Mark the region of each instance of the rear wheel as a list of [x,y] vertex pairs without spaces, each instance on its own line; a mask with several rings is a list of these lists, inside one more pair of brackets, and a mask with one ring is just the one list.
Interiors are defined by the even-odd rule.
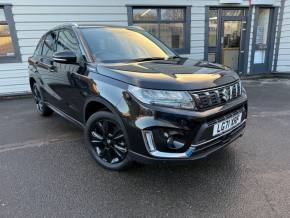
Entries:
[[39,90],[36,83],[33,84],[33,89],[32,91],[35,103],[36,103],[37,111],[43,116],[48,116],[52,114],[53,112],[44,102]]
[[128,143],[124,131],[125,131],[117,117],[112,113],[104,111],[100,111],[102,112],[97,112],[91,116],[87,122],[86,126],[85,131],[86,144],[90,152],[97,163],[106,168],[112,170],[122,170],[128,168],[132,163],[128,156]]

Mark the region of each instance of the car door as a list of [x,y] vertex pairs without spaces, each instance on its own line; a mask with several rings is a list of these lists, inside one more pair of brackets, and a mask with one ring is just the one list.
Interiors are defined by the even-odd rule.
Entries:
[[[43,44],[43,36],[39,41],[34,52],[32,56],[28,58],[28,62],[29,64],[28,68],[30,73],[33,74],[34,79],[40,82],[40,87],[42,90],[42,83],[43,85],[42,79],[38,71],[38,64],[41,57],[42,48]],[[43,90],[42,91],[43,93]]]
[[58,63],[54,63],[55,68],[56,76],[58,80],[57,86],[53,87],[57,95],[63,100],[62,109],[69,115],[78,121],[82,121],[82,111],[85,99],[85,95],[83,91],[88,86],[87,79],[85,75],[86,69],[84,59],[81,53],[79,45],[77,38],[75,34],[72,30],[68,29],[63,29],[58,31],[58,37],[56,41],[56,52],[68,51],[68,50],[72,51],[76,54],[77,58],[77,62],[73,64]]
[[56,81],[54,76],[55,70],[53,63],[52,57],[54,52],[56,51],[55,47],[56,33],[55,31],[52,31],[48,33],[43,37],[43,44],[41,53],[38,60],[37,69],[41,79],[43,95],[45,101],[57,107],[59,101],[59,97],[52,88],[52,87]]

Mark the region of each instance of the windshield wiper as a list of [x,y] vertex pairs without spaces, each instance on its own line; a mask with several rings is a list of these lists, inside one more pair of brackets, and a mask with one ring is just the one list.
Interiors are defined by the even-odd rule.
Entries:
[[165,60],[165,58],[163,57],[148,57],[146,58],[142,58],[132,59],[132,61],[140,62],[145,61],[160,60]]
[[170,56],[166,59],[168,60],[177,59],[177,58],[181,58],[182,57],[176,55],[174,56]]
[[162,60],[166,61],[167,60],[171,60],[179,58],[180,58],[182,57],[175,55],[177,56],[169,56],[168,58],[166,57],[153,57],[139,58],[130,60],[130,61],[134,61],[138,62],[147,61]]

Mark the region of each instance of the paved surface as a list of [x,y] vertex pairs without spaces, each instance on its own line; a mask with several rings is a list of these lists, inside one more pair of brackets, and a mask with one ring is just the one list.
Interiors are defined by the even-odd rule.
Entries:
[[82,131],[56,115],[49,118],[42,118],[38,116],[31,99],[8,100],[0,102],[0,217],[256,217],[290,217],[290,80],[263,80],[246,82],[250,106],[249,118],[245,136],[234,143],[227,150],[218,153],[204,160],[195,162],[187,166],[139,166],[122,173],[107,171],[96,165],[83,146]]

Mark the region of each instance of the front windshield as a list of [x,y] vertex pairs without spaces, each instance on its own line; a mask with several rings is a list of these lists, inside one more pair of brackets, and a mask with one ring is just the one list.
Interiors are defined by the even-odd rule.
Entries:
[[167,59],[176,55],[163,44],[147,32],[140,30],[134,30],[125,28],[103,27],[99,28],[95,27],[89,27],[87,28],[82,28],[81,30],[94,57],[96,61],[105,62],[112,62],[129,61],[133,61],[139,59],[156,58]]

